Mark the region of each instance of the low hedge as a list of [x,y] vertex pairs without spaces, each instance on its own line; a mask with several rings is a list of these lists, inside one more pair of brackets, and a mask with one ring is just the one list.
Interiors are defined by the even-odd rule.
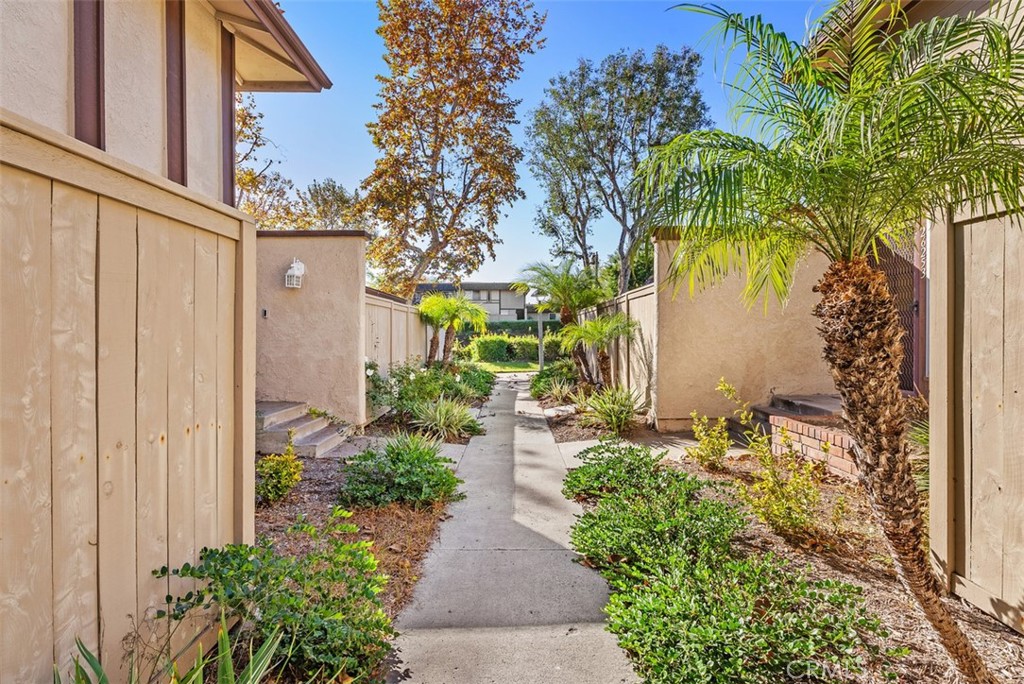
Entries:
[[[494,362],[513,361],[523,361],[534,362],[538,361],[538,342],[536,337],[520,336],[513,336],[506,334],[483,334],[472,338],[462,349],[461,355],[476,361]],[[556,334],[545,335],[544,345],[546,361],[552,361],[562,357],[561,342],[560,335]]]

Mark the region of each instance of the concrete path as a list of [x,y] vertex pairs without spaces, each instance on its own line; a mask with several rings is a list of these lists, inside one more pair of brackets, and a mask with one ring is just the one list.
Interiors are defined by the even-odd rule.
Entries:
[[567,532],[580,508],[559,493],[567,467],[536,402],[530,399],[524,375],[500,378],[490,401],[481,411],[487,434],[473,438],[456,464],[466,498],[450,507],[451,518],[442,524],[440,538],[427,556],[412,602],[398,618],[397,665],[387,681],[417,684],[576,684],[580,682],[611,684],[636,681],[626,658],[604,626],[605,582],[597,573],[574,563]]

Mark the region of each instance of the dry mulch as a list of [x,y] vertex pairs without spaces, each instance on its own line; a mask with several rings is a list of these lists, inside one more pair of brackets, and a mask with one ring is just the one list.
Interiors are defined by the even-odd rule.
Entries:
[[547,421],[557,443],[590,440],[608,436],[612,433],[600,426],[584,424],[580,414],[572,413],[558,416],[548,416]]
[[[386,612],[393,620],[411,597],[422,561],[438,533],[438,523],[446,517],[444,503],[417,510],[410,507],[394,504],[383,508],[354,508],[352,517],[345,521],[359,527],[359,535],[353,535],[353,540],[368,540],[373,542],[372,550],[378,561],[378,570],[390,578],[380,597]],[[290,555],[301,555],[310,542],[304,535],[290,536],[285,533],[301,513],[312,524],[321,525],[337,504],[343,479],[340,460],[331,458],[303,459],[302,480],[285,499],[272,506],[258,508],[256,512],[256,534],[271,538],[278,552]]]
[[[910,655],[891,660],[889,666],[900,684],[936,683],[953,684],[961,681],[932,629],[910,595],[900,584],[883,538],[875,525],[867,498],[857,482],[827,474],[823,480],[818,519],[822,521],[820,531],[807,539],[785,539],[755,519],[737,541],[740,547],[756,553],[768,553],[787,558],[797,567],[809,567],[812,577],[845,581],[863,587],[867,608],[879,617],[891,634],[891,646],[906,646]],[[1024,637],[954,596],[949,601],[955,616],[985,660],[1007,682],[1024,682]],[[732,482],[752,482],[752,473],[759,467],[752,455],[728,458],[726,472],[713,473],[688,460],[668,462],[673,466],[705,479]],[[884,681],[880,672],[869,672],[854,681],[867,683]],[[834,506],[841,497],[845,502],[845,512],[833,520]],[[732,493],[724,492],[720,496],[732,498]]]

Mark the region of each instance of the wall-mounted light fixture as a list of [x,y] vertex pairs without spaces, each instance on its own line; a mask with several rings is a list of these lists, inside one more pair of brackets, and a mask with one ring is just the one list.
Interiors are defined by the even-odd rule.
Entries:
[[302,280],[305,273],[305,267],[303,263],[296,258],[295,257],[285,276],[285,288],[301,288],[302,284]]

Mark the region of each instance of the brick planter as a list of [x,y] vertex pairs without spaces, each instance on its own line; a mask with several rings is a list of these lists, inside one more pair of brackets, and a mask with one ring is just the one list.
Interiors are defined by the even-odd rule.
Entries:
[[772,445],[773,453],[780,454],[784,451],[782,432],[783,428],[787,431],[794,450],[807,458],[824,462],[831,473],[848,478],[854,478],[857,473],[852,451],[853,445],[852,437],[840,429],[829,426],[816,425],[787,417],[773,415],[769,417],[772,427]]

